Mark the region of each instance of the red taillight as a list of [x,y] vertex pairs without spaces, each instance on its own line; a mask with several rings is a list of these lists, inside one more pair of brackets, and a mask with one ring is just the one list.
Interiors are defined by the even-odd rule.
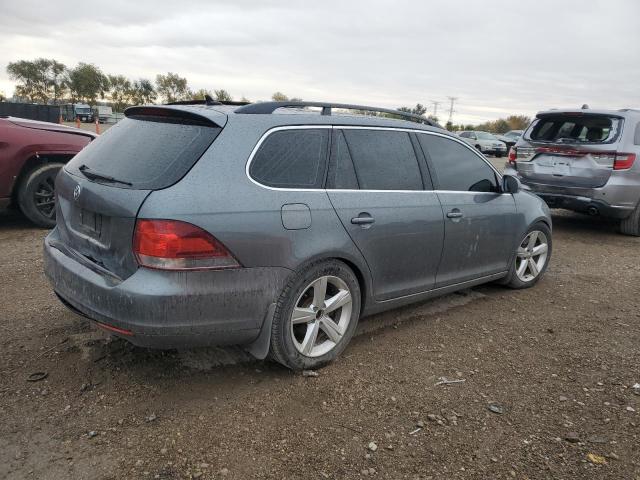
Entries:
[[511,165],[515,166],[517,157],[516,147],[514,146],[510,148],[508,155],[508,161]]
[[623,170],[631,168],[635,162],[636,156],[635,154],[625,153],[616,153],[613,168],[615,170]]
[[233,256],[213,235],[194,225],[184,222],[172,220],[159,220],[139,219],[136,224],[133,243],[133,250],[140,265],[151,268],[174,270],[211,269],[233,268],[241,266]]

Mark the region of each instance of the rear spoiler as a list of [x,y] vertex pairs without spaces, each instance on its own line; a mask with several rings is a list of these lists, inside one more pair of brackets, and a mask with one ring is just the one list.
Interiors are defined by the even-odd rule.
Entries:
[[125,109],[124,113],[127,118],[168,123],[175,123],[196,125],[219,128],[222,128],[226,122],[223,118],[227,117],[219,112],[215,112],[216,116],[216,121],[209,117],[189,109],[166,106],[136,106]]

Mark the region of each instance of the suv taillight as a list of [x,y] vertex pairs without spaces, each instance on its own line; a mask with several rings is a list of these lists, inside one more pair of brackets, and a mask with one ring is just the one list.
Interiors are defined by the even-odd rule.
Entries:
[[199,227],[183,221],[139,219],[136,223],[133,242],[133,250],[138,262],[142,266],[155,269],[178,270],[216,269],[235,268],[241,266],[228,249],[212,235]]
[[517,155],[516,147],[512,146],[509,151],[508,156],[508,163],[514,166],[516,165]]
[[613,167],[614,170],[624,170],[628,169],[632,167],[636,158],[636,155],[631,153],[616,153],[614,162]]

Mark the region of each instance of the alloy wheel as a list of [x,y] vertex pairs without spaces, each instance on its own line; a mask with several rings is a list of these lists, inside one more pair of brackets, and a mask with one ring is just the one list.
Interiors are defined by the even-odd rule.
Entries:
[[549,250],[547,236],[541,231],[535,230],[527,234],[517,249],[515,271],[518,278],[523,282],[530,282],[536,278],[543,269],[546,263]]
[[307,357],[319,357],[334,349],[347,331],[351,318],[353,302],[349,288],[343,280],[334,276],[322,276],[308,285],[296,301],[291,317],[291,332],[294,345],[298,352]]
[[33,198],[36,209],[45,217],[51,219],[55,217],[55,201],[54,176],[48,175],[39,182],[36,189],[34,191],[34,196]]

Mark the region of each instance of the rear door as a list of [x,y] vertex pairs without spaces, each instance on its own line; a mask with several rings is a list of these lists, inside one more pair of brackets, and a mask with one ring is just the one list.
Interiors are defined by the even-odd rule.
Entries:
[[433,133],[419,133],[417,137],[427,157],[444,213],[445,238],[441,262],[437,272],[436,287],[454,284],[505,271],[515,245],[514,218],[516,214],[515,202],[512,195],[500,193],[498,186],[498,175],[475,149],[456,139]]
[[136,270],[137,266],[132,250],[132,241],[137,213],[150,192],[168,187],[181,179],[206,151],[222,129],[220,125],[192,113],[172,109],[143,107],[127,110],[127,118],[121,121],[87,146],[66,165],[56,181],[56,212],[61,248],[83,257],[121,278],[126,278]]
[[419,148],[409,132],[390,129],[371,129],[355,127],[334,127],[331,158],[327,181],[327,193],[344,227],[368,263],[373,279],[373,293],[376,300],[383,300],[433,289],[443,244],[443,213],[424,163],[419,160]]
[[530,183],[562,187],[595,188],[605,185],[610,178],[615,158],[615,144],[622,126],[622,119],[614,116],[576,112],[540,115],[532,124],[522,138],[528,143],[516,147],[516,166],[519,174],[526,183]]

